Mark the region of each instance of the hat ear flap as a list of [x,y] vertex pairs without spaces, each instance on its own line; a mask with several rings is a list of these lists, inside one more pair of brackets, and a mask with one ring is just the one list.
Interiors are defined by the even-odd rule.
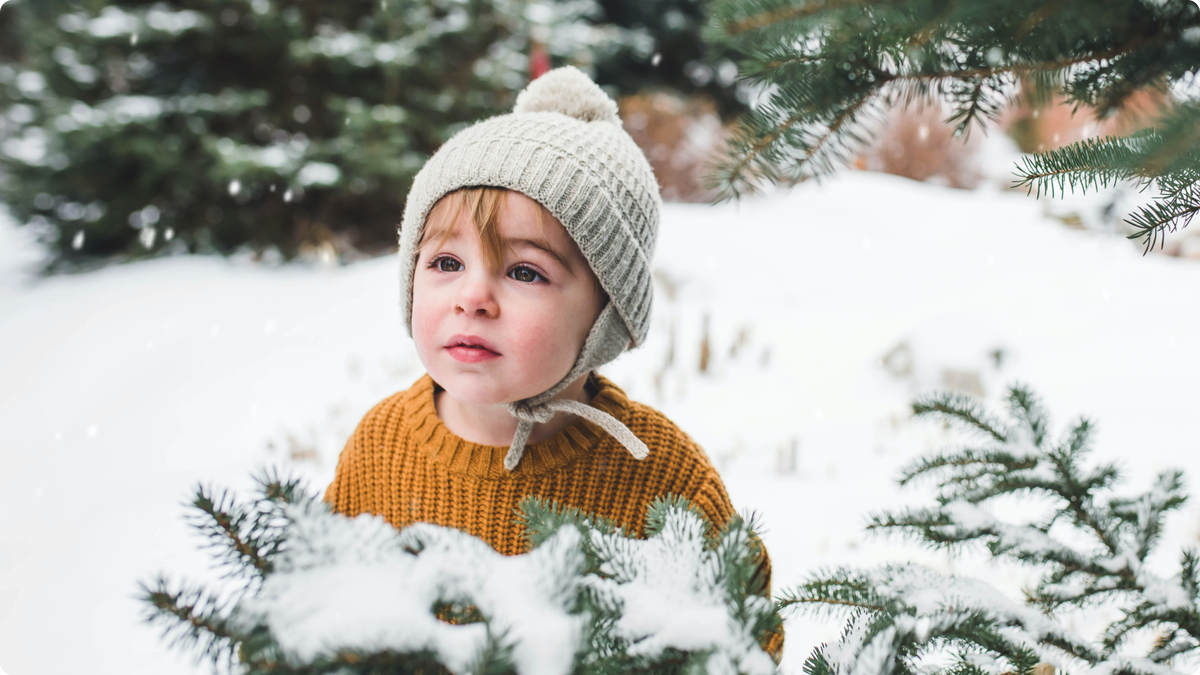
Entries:
[[610,300],[601,311],[589,332],[575,363],[568,374],[552,388],[543,393],[520,402],[528,406],[540,405],[550,400],[578,378],[615,359],[633,344],[632,336],[616,308],[615,304]]

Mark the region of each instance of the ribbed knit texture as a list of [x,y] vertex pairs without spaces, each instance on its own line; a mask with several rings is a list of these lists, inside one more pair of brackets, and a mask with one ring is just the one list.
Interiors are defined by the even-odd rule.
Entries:
[[[644,536],[646,510],[656,496],[681,494],[702,510],[713,524],[723,525],[735,512],[717,472],[699,446],[660,412],[629,399],[621,389],[602,376],[593,375],[588,383],[595,393],[591,404],[617,418],[651,448],[648,458],[636,461],[614,438],[586,420],[578,418],[552,438],[528,444],[520,464],[510,472],[503,467],[508,447],[473,444],[449,432],[435,412],[433,380],[425,374],[410,388],[385,399],[366,414],[341,452],[333,481],[323,496],[335,511],[351,517],[365,512],[381,516],[398,529],[418,521],[456,528],[481,538],[505,556],[527,551],[521,527],[515,520],[517,506],[524,497],[534,495],[610,519],[635,536]],[[777,658],[784,638],[781,632],[763,646]],[[762,568],[769,585],[769,560],[764,558]]]

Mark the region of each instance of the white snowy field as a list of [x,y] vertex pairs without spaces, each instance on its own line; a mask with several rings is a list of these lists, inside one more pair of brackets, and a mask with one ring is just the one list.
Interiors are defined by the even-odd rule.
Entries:
[[[893,482],[901,465],[947,439],[939,429],[909,421],[906,407],[916,390],[953,378],[998,398],[1005,383],[1019,379],[1041,393],[1060,424],[1083,413],[1099,422],[1098,458],[1123,461],[1132,491],[1169,465],[1200,475],[1200,294],[1200,262],[1149,256],[1122,238],[1070,229],[1043,214],[1044,202],[994,188],[958,191],[876,174],[848,173],[825,183],[722,206],[667,204],[656,259],[661,280],[651,341],[604,370],[633,396],[661,408],[704,446],[719,466],[736,506],[760,513],[778,590],[825,566],[911,559],[984,576],[1015,593],[1025,577],[1017,570],[920,552],[910,544],[863,537],[863,518],[871,510],[930,499],[927,486],[900,491]],[[208,559],[182,520],[182,503],[198,480],[244,488],[250,470],[267,463],[290,463],[324,489],[347,433],[373,402],[415,381],[422,371],[398,318],[397,260],[387,257],[335,268],[191,257],[168,258],[34,281],[21,270],[37,256],[25,233],[3,222],[0,232],[0,662],[7,675],[206,673],[140,623],[135,582],[159,571],[197,579],[207,574]],[[840,626],[790,619],[783,672],[796,673],[813,645],[836,635]],[[1200,535],[1200,506],[1194,504],[1170,521],[1164,564]],[[707,324],[709,359],[705,373],[698,368]]]

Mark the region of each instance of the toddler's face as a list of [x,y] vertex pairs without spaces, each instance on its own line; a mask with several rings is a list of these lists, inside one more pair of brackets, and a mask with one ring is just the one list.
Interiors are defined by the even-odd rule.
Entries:
[[537,211],[541,208],[533,199],[511,190],[501,202],[497,231],[505,246],[499,266],[489,267],[478,233],[466,208],[461,211],[448,239],[440,245],[437,235],[426,230],[413,279],[412,330],[419,357],[432,378],[452,396],[465,403],[481,405],[511,402],[539,394],[558,383],[569,371],[606,299],[597,290],[594,275],[579,249],[558,220],[545,211],[539,226]]

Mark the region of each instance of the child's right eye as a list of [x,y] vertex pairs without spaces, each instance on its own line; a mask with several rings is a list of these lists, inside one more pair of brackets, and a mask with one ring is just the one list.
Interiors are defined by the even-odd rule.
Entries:
[[456,272],[461,270],[462,266],[461,262],[452,258],[444,256],[439,256],[430,262],[429,267],[434,268],[442,272]]

